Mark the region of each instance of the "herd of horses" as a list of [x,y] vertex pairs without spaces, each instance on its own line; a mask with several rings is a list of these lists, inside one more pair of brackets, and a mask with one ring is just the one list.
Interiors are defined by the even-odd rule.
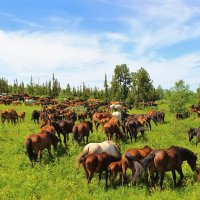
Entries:
[[[192,171],[197,171],[197,178],[199,181],[199,170],[196,165],[197,157],[192,151],[186,148],[181,147],[177,146],[172,146],[166,149],[156,149],[154,150],[148,146],[144,146],[144,147],[140,149],[136,148],[131,148],[127,150],[121,155],[119,146],[111,141],[105,141],[101,143],[91,143],[85,146],[82,153],[78,156],[78,164],[83,166],[86,176],[88,184],[90,183],[95,173],[99,173],[99,182],[101,179],[101,175],[105,170],[105,175],[106,187],[108,187],[108,179],[109,177],[112,187],[118,174],[121,176],[122,186],[127,181],[126,172],[129,167],[132,171],[132,179],[131,181],[132,185],[136,185],[143,173],[145,177],[145,182],[148,183],[148,172],[150,175],[150,186],[154,186],[160,178],[159,184],[161,189],[163,188],[163,184],[164,176],[166,171],[171,171],[174,183],[174,187],[180,185],[184,176],[182,169],[182,165],[184,161],[187,161]],[[180,176],[180,180],[176,183],[176,170]]]
[[[166,149],[153,149],[147,145],[142,148],[131,148],[122,153],[118,144],[120,139],[125,142],[134,140],[136,143],[139,131],[144,138],[145,130],[151,130],[151,120],[157,126],[158,123],[165,123],[165,113],[160,111],[151,110],[144,114],[129,114],[124,110],[122,105],[112,104],[115,106],[102,107],[103,111],[99,111],[88,107],[86,112],[78,112],[58,106],[45,107],[42,111],[34,110],[31,118],[35,123],[40,124],[41,129],[39,133],[29,135],[25,142],[28,156],[33,166],[37,161],[41,161],[42,157],[42,150],[47,149],[50,157],[51,155],[51,145],[56,152],[58,143],[62,143],[61,136],[62,134],[65,147],[69,141],[69,133],[72,133],[72,143],[80,145],[82,143],[86,144],[78,159],[78,164],[83,166],[88,183],[90,183],[95,173],[99,173],[99,182],[101,179],[102,173],[105,172],[106,187],[108,187],[108,178],[113,188],[115,185],[115,180],[119,174],[123,186],[127,181],[126,171],[130,167],[132,174],[131,183],[136,186],[142,175],[144,175],[146,183],[150,182],[150,186],[154,186],[159,181],[160,188],[163,189],[163,182],[166,171],[171,171],[175,187],[181,184],[183,178],[182,163],[186,160],[192,170],[196,172],[196,177],[200,182],[200,170],[196,165],[197,157],[190,149],[177,146],[172,146]],[[1,119],[2,123],[13,121],[13,125],[19,119],[23,121],[25,117],[25,112],[21,113],[17,113],[14,109],[10,109],[1,112]],[[95,128],[98,133],[99,126],[101,126],[107,140],[101,143],[88,143],[90,133]],[[200,140],[200,128],[192,128],[188,132],[190,142],[195,135],[198,139],[196,145]],[[176,183],[176,171],[180,176],[180,180]],[[117,143],[113,143],[114,135]]]

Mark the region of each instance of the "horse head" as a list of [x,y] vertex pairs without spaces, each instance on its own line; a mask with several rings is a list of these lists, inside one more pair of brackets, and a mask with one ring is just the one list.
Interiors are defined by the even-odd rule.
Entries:
[[194,134],[195,136],[195,128],[190,128],[190,130],[188,132],[189,141],[191,142],[191,139],[192,141]]

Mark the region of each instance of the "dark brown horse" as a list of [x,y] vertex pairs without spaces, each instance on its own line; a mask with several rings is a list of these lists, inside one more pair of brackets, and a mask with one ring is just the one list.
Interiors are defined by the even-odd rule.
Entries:
[[189,132],[188,130],[189,141],[191,142],[191,141],[195,135],[197,138],[196,147],[197,145],[200,141],[200,127],[198,128],[190,128]]
[[106,183],[106,187],[108,187],[108,167],[110,164],[111,163],[115,161],[119,161],[120,158],[116,157],[110,155],[105,153],[100,153],[102,154],[90,154],[84,157],[81,157],[78,161],[79,164],[82,164],[86,174],[86,176],[88,183],[88,185],[91,181],[95,172],[98,173],[99,173],[99,183],[101,179],[101,175],[104,170],[106,173],[105,177]]
[[132,171],[132,176],[134,173],[134,163],[129,159],[130,155],[135,161],[140,161],[146,157],[152,150],[149,146],[145,145],[147,146],[142,147],[144,148],[138,149],[128,149],[122,156],[122,184],[123,186],[126,176],[127,167],[128,169],[129,167]]
[[45,148],[47,149],[50,156],[51,156],[51,145],[53,145],[55,151],[57,149],[57,145],[59,141],[58,137],[56,135],[45,132],[46,133],[41,133],[29,135],[25,142],[28,155],[29,158],[33,166],[33,160],[36,164],[38,156],[40,157],[40,162],[42,157],[42,152]]
[[161,189],[162,189],[164,177],[166,171],[171,171],[172,173],[173,178],[174,182],[174,185],[176,185],[176,175],[175,171],[177,171],[180,175],[180,179],[178,183],[178,185],[180,184],[184,176],[182,170],[182,164],[185,160],[189,164],[192,170],[196,170],[196,163],[197,157],[193,152],[186,148],[184,148],[177,146],[172,146],[165,150],[161,149],[160,149],[152,151],[145,159],[146,164],[150,163],[151,164],[150,171],[150,177],[152,187],[154,184],[154,172],[158,172],[160,176],[160,185]]
[[75,124],[72,130],[73,136],[73,141],[77,141],[75,142],[80,143],[83,139],[85,143],[84,137],[86,137],[86,143],[88,143],[88,141],[90,130],[93,134],[93,126],[92,122],[88,121],[84,121],[86,122],[82,122],[78,124]]
[[140,131],[142,136],[144,136],[144,133],[145,129],[143,125],[135,118],[127,118],[125,121],[123,127],[124,125],[124,130],[126,134],[126,140],[128,140],[128,133],[129,135],[132,143],[132,138],[134,137],[136,143],[137,139],[137,135],[139,130]]
[[51,124],[55,129],[56,133],[57,132],[59,139],[61,139],[60,136],[61,133],[64,137],[64,143],[66,147],[66,141],[70,140],[69,139],[69,133],[72,133],[73,126],[75,125],[74,121],[70,120],[60,120],[62,121],[55,122],[51,122]]

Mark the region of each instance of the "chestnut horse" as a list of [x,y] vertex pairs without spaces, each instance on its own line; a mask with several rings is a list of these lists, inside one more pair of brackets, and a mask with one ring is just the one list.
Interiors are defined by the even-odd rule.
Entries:
[[152,187],[154,184],[154,172],[158,172],[160,176],[160,188],[162,189],[164,177],[166,171],[171,171],[173,176],[174,186],[176,186],[176,175],[175,171],[177,171],[180,175],[180,179],[178,183],[179,186],[184,176],[182,170],[182,164],[185,160],[189,164],[192,170],[196,170],[196,164],[197,156],[190,150],[189,149],[177,146],[172,146],[165,150],[161,149],[160,149],[152,151],[145,159],[148,166],[148,163],[151,163],[150,172],[150,179]]
[[145,145],[147,146],[142,147],[144,148],[138,149],[128,149],[122,156],[122,184],[123,186],[126,177],[126,173],[128,166],[132,171],[132,176],[134,173],[134,168],[135,170],[134,163],[128,159],[130,156],[134,158],[135,161],[140,161],[146,157],[152,150],[149,146]]
[[109,166],[108,168],[109,176],[110,181],[112,186],[114,187],[114,182],[118,174],[120,174],[121,177],[122,171],[122,160],[120,160],[118,161],[112,162]]
[[104,170],[106,173],[105,175],[106,187],[108,187],[108,167],[110,164],[111,163],[115,161],[117,161],[121,158],[115,157],[114,156],[104,153],[100,153],[102,154],[90,154],[86,156],[79,159],[79,164],[82,164],[86,174],[86,176],[88,183],[88,185],[91,181],[95,172],[98,173],[99,173],[99,183],[101,179],[101,175]]
[[41,133],[29,135],[25,142],[28,155],[33,167],[33,160],[36,164],[38,156],[39,155],[41,162],[42,154],[42,150],[47,149],[50,156],[51,156],[51,145],[53,145],[55,151],[57,149],[57,145],[59,141],[58,137],[56,135],[48,133],[49,132]]
[[90,131],[93,133],[93,126],[92,122],[88,121],[87,121],[74,125],[74,126],[72,130],[73,136],[73,142],[74,140],[78,143],[80,143],[83,139],[84,141],[85,142],[84,138],[86,135],[86,143],[88,143],[88,139]]
[[120,129],[118,124],[114,122],[110,121],[112,122],[108,121],[110,122],[105,123],[103,127],[103,130],[106,134],[108,140],[112,140],[113,139],[113,135],[115,132],[116,136],[116,141],[119,141],[117,140],[122,139],[122,141],[124,137],[122,131]]

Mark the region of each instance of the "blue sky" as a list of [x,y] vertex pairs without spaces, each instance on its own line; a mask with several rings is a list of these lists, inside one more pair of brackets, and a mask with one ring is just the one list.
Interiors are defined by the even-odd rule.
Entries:
[[85,82],[86,85],[102,87],[105,73],[106,73],[110,82],[116,65],[126,63],[131,71],[137,71],[140,67],[144,67],[149,73],[155,86],[161,85],[164,88],[171,88],[177,80],[183,79],[190,87],[194,91],[199,87],[200,63],[200,2],[191,0],[167,0],[163,1],[157,0],[51,0],[0,0],[0,77],[5,77],[11,82],[16,78],[20,81],[29,82],[31,74],[34,80],[42,82],[51,78],[53,72],[61,83],[62,87],[65,87],[67,83],[76,86]]

